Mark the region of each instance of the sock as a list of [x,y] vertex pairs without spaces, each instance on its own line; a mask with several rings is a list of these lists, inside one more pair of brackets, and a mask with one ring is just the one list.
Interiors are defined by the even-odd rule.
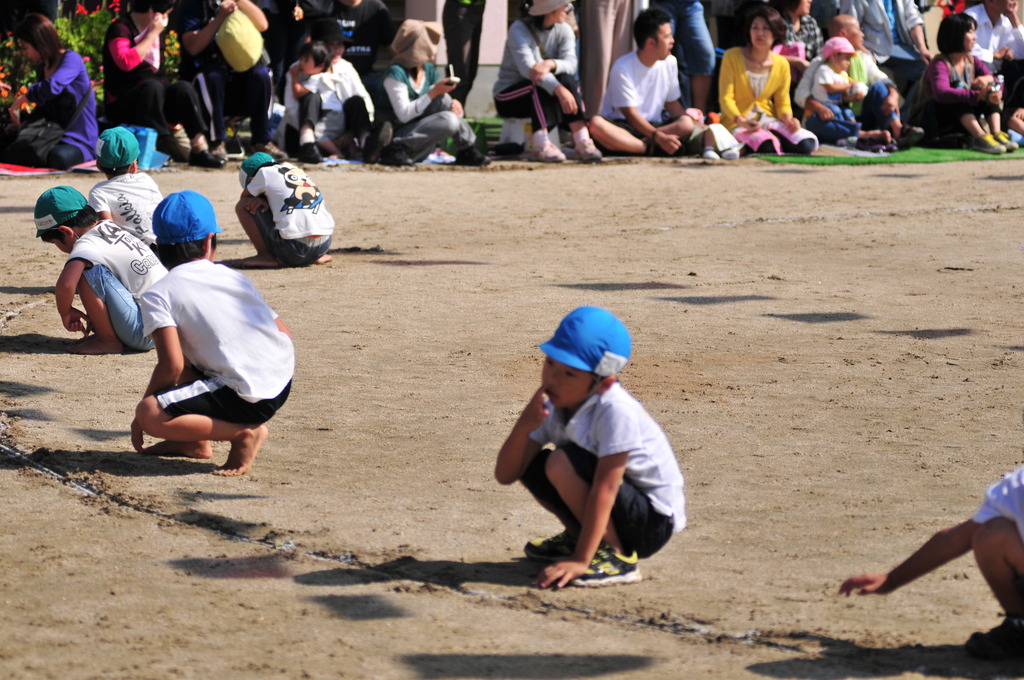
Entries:
[[311,128],[305,127],[300,131],[299,140],[300,145],[304,145],[310,143],[315,143],[316,139],[314,131]]
[[541,129],[533,133],[533,148],[539,150],[549,143],[549,138],[547,130]]
[[583,126],[578,130],[572,133],[572,138],[575,146],[587,140],[590,139],[589,131],[587,127]]

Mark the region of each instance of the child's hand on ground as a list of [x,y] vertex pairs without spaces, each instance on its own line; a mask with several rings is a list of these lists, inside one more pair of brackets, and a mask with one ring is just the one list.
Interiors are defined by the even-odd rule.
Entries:
[[537,586],[541,588],[555,587],[559,589],[564,587],[572,581],[586,572],[589,567],[589,563],[568,560],[564,560],[548,565],[540,574],[536,582]]
[[864,595],[876,593],[881,594],[886,592],[882,590],[889,577],[885,574],[866,573],[849,578],[840,586],[839,593],[848,596],[855,591],[859,595]]
[[82,332],[84,337],[88,336],[91,332],[91,327],[88,316],[79,310],[73,308],[66,314],[61,315],[62,322],[65,328],[70,332]]
[[141,453],[144,451],[144,434],[141,426],[137,418],[134,418],[131,424],[131,443],[136,452]]

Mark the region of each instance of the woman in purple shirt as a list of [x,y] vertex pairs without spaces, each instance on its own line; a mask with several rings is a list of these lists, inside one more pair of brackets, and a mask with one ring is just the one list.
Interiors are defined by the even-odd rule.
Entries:
[[[976,40],[974,18],[966,14],[952,14],[942,19],[936,41],[940,52],[928,65],[922,78],[909,115],[910,124],[923,127],[928,138],[934,140],[947,135],[965,133],[971,137],[971,149],[991,154],[1001,154],[1018,148],[1001,128],[1001,112],[1002,92],[985,64],[970,54]],[[982,127],[982,119],[987,123],[988,130]]]
[[[90,79],[81,56],[76,51],[64,49],[55,28],[48,18],[40,14],[28,14],[13,32],[26,58],[39,63],[38,72],[42,79],[27,88],[27,92],[18,96],[9,109],[11,124],[15,129],[32,120],[42,118],[59,124],[66,130],[61,140],[50,152],[46,160],[46,166],[62,170],[95,158],[95,147],[97,140],[96,99]],[[29,118],[21,119],[20,112],[28,102],[36,105]],[[88,98],[76,120],[72,121],[76,107],[83,98]]]

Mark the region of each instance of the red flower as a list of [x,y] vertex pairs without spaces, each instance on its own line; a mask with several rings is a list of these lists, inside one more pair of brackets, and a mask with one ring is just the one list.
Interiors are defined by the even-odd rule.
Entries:
[[75,15],[82,14],[86,14],[88,13],[85,7],[80,3],[78,3],[76,7]]

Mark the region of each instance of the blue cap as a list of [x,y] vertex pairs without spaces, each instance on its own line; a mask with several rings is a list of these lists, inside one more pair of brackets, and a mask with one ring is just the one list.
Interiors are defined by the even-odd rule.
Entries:
[[200,240],[211,234],[219,233],[223,230],[218,226],[212,204],[202,195],[190,190],[170,194],[157,205],[152,218],[153,230],[159,244],[177,244]]
[[548,357],[573,368],[590,372],[602,377],[618,374],[626,365],[631,355],[631,338],[625,325],[609,311],[596,307],[580,307],[571,312],[561,321],[552,339],[538,346]]

